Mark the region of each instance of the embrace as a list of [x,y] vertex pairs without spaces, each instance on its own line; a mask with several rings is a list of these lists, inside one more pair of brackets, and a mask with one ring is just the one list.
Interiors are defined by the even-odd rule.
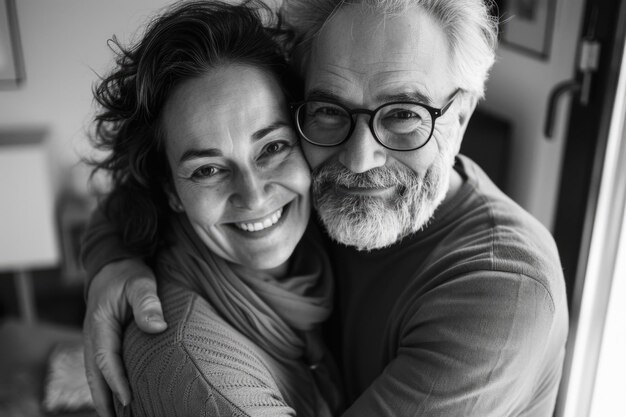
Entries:
[[544,227],[498,189],[474,162],[458,153],[466,126],[480,98],[496,53],[497,20],[490,16],[489,1],[477,0],[284,0],[277,11],[255,0],[233,5],[210,0],[180,2],[157,14],[135,46],[118,45],[115,69],[93,90],[99,106],[93,143],[108,154],[94,166],[110,173],[114,187],[94,215],[84,240],[83,259],[90,276],[85,323],[86,367],[95,404],[100,416],[432,416],[461,417],[552,416],[563,364],[568,325],[564,280],[554,240]]

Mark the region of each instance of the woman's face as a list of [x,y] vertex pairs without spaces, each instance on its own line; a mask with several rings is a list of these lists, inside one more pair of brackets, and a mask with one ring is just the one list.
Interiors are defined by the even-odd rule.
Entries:
[[173,91],[164,108],[163,121],[166,154],[172,170],[174,189],[168,190],[170,204],[175,211],[184,211],[198,235],[215,254],[232,262],[256,269],[281,271],[304,233],[310,213],[309,194],[310,178],[309,169],[301,153],[298,142],[280,86],[273,77],[251,66],[239,65],[226,65],[212,70],[201,77],[185,81]]

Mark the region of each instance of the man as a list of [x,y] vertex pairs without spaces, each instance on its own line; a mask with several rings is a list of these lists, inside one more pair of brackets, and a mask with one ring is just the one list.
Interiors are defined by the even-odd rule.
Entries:
[[[313,171],[313,196],[317,212],[331,240],[329,247],[338,282],[338,301],[336,312],[340,335],[340,358],[350,405],[344,416],[551,416],[561,373],[568,323],[564,283],[554,242],[545,228],[499,191],[472,161],[457,155],[467,123],[483,91],[485,79],[494,59],[495,25],[481,0],[391,0],[342,2],[335,0],[286,1],[285,14],[298,33],[293,60],[305,76],[305,102],[295,109],[304,152]],[[123,403],[131,400],[118,356],[120,324],[130,306],[141,329],[158,333],[164,326],[151,271],[134,259],[106,265],[90,284],[85,328],[90,382],[100,413],[108,410],[105,397],[107,383]],[[126,257],[110,247],[96,256],[93,242],[88,239],[86,256],[112,261]]]

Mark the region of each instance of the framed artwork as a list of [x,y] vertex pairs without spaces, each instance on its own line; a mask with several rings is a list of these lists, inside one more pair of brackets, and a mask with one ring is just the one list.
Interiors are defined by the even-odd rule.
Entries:
[[543,59],[549,58],[554,23],[555,5],[556,0],[497,0],[501,22],[501,43],[508,47],[533,55],[538,58]]
[[0,0],[0,87],[12,86],[16,86],[24,80],[24,66],[16,11],[15,0]]

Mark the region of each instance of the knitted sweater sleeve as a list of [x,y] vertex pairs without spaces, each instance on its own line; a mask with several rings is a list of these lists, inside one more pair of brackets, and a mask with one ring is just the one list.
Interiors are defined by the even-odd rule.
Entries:
[[124,338],[124,359],[133,396],[132,402],[126,410],[117,405],[118,416],[217,416],[227,417],[254,416],[295,416],[294,410],[287,405],[260,350],[226,323],[199,297],[187,291],[174,291],[162,296],[165,301],[164,310],[170,324],[168,331],[158,335],[149,335],[142,332],[132,322],[127,329]]
[[398,345],[391,348],[398,354],[346,412],[343,417],[403,416],[490,417],[523,416],[551,416],[561,371],[563,356],[563,342],[567,327],[566,312],[561,301],[555,306],[551,291],[535,279],[519,274],[490,271],[477,271],[459,277],[416,297],[410,302],[402,315],[395,318],[402,323],[396,338]]

